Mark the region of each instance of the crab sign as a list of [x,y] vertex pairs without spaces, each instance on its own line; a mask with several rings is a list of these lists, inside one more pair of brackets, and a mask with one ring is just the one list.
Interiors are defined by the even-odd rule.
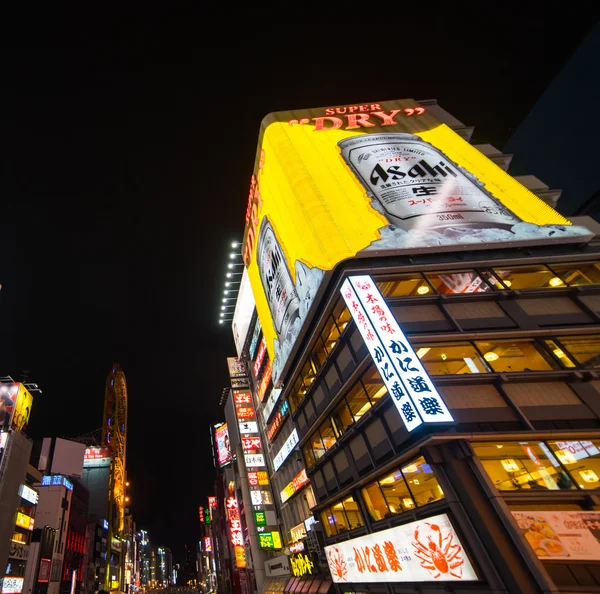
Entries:
[[426,522],[425,525],[428,526],[432,534],[426,536],[426,541],[419,537],[419,527],[415,530],[414,535],[415,540],[411,543],[414,548],[415,555],[420,561],[420,565],[431,573],[434,578],[437,578],[444,574],[448,574],[458,579],[462,578],[462,566],[464,563],[464,559],[460,557],[461,547],[459,544],[452,544],[453,536],[450,532],[443,538],[440,527],[436,524],[431,524]]

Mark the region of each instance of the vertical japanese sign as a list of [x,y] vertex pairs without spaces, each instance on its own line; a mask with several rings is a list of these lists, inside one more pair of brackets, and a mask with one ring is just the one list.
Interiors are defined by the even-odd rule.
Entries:
[[340,291],[361,334],[408,431],[412,431],[424,423],[453,422],[453,418],[426,371],[384,300],[375,283],[369,275],[348,277],[344,282]]
[[231,542],[234,548],[237,568],[242,568],[246,566],[246,561],[244,551],[244,544],[241,521],[237,499],[233,496],[231,496],[226,499],[226,504]]

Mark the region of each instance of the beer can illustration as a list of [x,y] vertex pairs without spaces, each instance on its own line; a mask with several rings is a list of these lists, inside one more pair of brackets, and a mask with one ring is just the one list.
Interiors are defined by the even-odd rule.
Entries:
[[391,224],[407,231],[411,229],[443,231],[450,227],[495,228],[509,230],[521,220],[487,191],[475,177],[452,161],[437,148],[414,135],[405,133],[383,133],[358,136],[342,140],[338,144],[343,159],[361,183],[373,201],[373,206],[385,215]]
[[288,267],[285,255],[276,237],[273,229],[266,215],[262,221],[257,246],[257,263],[262,284],[269,306],[275,330],[281,343],[291,338],[295,320],[300,317],[300,300]]

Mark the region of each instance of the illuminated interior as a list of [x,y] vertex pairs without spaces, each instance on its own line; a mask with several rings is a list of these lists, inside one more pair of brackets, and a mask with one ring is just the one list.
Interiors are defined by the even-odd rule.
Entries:
[[476,341],[475,344],[487,362],[495,372],[513,372],[550,370],[560,368],[535,340],[519,339],[517,340],[481,341]]

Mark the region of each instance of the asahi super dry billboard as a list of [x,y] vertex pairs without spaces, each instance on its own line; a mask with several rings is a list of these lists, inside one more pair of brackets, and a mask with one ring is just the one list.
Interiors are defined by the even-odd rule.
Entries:
[[439,121],[413,99],[277,113],[265,116],[260,129],[257,155],[249,193],[244,239],[243,256],[256,302],[256,307],[271,361],[274,386],[280,386],[283,370],[326,275],[343,259],[425,251],[484,249],[502,244],[515,245],[552,241],[579,242],[592,238],[586,229],[570,227],[570,222],[500,168],[450,128]]

